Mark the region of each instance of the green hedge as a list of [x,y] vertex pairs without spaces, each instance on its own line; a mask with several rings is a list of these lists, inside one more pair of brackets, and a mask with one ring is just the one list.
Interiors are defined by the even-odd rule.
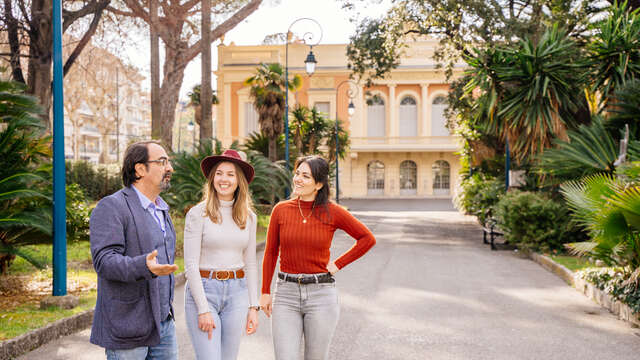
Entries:
[[504,182],[491,177],[476,173],[462,181],[460,193],[456,199],[456,203],[459,209],[468,214],[477,216],[480,223],[484,225],[488,215],[493,212],[493,208],[498,202],[500,198],[504,193]]
[[66,162],[66,180],[67,184],[73,183],[78,184],[88,198],[94,201],[96,201],[117,191],[122,188],[122,182],[120,173],[118,168],[113,166],[94,165],[85,161],[80,161],[76,162]]
[[570,221],[569,211],[564,203],[553,200],[539,193],[511,190],[501,198],[495,207],[494,215],[500,228],[504,231],[506,240],[523,250],[534,251],[545,251],[562,249],[564,243],[580,241],[583,235],[576,225]]

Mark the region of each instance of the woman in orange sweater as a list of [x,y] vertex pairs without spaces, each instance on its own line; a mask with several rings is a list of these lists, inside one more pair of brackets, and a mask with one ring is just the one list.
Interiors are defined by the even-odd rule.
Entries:
[[[301,339],[305,339],[305,359],[328,359],[329,345],[337,324],[339,315],[339,306],[334,274],[366,253],[376,242],[370,230],[343,208],[329,201],[328,164],[323,158],[316,156],[308,156],[297,159],[295,166],[292,199],[278,203],[273,209],[269,225],[263,261],[263,280],[260,304],[269,318],[273,313],[272,332],[276,360],[289,360],[298,359]],[[355,245],[335,260],[330,261],[330,247],[335,229],[342,229],[356,240]],[[280,265],[273,302],[270,287],[278,256],[280,256]]]

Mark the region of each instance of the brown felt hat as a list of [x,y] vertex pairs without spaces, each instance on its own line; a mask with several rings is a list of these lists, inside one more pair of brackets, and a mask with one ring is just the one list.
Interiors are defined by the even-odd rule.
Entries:
[[255,172],[253,166],[244,160],[243,159],[238,151],[231,149],[229,149],[224,151],[222,155],[217,155],[209,156],[202,160],[200,167],[206,179],[212,169],[217,163],[226,161],[235,163],[239,165],[243,172],[248,183],[251,183],[254,177]]

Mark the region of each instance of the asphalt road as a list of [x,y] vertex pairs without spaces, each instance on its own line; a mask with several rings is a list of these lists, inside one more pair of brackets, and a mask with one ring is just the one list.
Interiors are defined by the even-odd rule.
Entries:
[[[482,244],[480,228],[470,219],[452,211],[411,212],[385,211],[353,212],[368,225],[379,241],[369,254],[337,273],[337,285],[340,291],[341,317],[331,348],[330,359],[525,359],[613,359],[620,360],[640,358],[640,330],[633,329],[532,261],[520,258],[509,252],[493,252]],[[104,358],[104,351],[88,343],[89,329],[43,346],[20,359],[89,359]],[[239,359],[264,360],[273,359],[269,321],[261,312],[259,333],[243,338]],[[176,302],[179,345],[182,360],[195,358],[184,326],[182,294],[184,287],[176,289]],[[340,231],[333,242],[332,254],[340,254],[352,245],[352,241]]]

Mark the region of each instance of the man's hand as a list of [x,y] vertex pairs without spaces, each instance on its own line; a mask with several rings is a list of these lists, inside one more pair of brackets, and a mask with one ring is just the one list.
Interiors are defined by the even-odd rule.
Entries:
[[198,315],[198,326],[201,331],[209,333],[208,334],[208,339],[211,340],[212,338],[213,329],[216,327],[213,318],[212,314],[209,312],[201,314]]
[[156,259],[157,255],[157,250],[155,250],[148,254],[146,258],[146,264],[148,268],[151,272],[157,276],[164,276],[169,275],[177,270],[178,270],[178,266],[174,264],[158,264]]
[[267,317],[271,317],[272,309],[272,299],[270,294],[262,294],[260,299],[259,302],[260,307],[262,308],[264,312]]

